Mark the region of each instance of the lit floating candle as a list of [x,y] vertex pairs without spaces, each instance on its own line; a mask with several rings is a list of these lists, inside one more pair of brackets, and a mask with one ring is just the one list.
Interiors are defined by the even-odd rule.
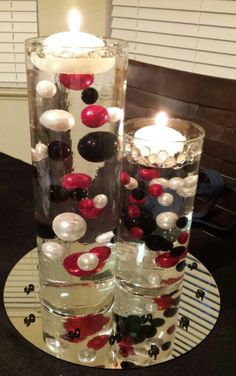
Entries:
[[94,35],[87,33],[79,32],[80,16],[76,10],[72,10],[69,14],[69,19],[70,31],[57,33],[46,38],[43,43],[43,52],[45,56],[41,57],[35,52],[31,57],[32,63],[40,70],[56,73],[67,73],[92,74],[105,72],[111,69],[115,63],[115,56],[108,56],[104,53],[102,57],[102,50],[105,46],[103,40]]
[[140,149],[142,154],[142,150],[149,150],[149,154],[157,154],[164,151],[169,156],[173,156],[177,153],[182,151],[183,147],[183,142],[187,140],[182,134],[173,128],[168,126],[168,118],[164,112],[160,112],[156,117],[155,124],[146,126],[136,131],[134,135],[135,141],[135,146]]

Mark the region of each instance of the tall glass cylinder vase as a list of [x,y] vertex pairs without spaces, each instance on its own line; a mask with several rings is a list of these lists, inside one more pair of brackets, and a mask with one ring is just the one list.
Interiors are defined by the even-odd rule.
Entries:
[[[118,166],[117,162],[118,136],[122,134],[123,126],[127,63],[127,53],[126,44],[121,41],[100,38],[101,47],[60,47],[47,44],[47,39],[39,38],[26,40],[26,57],[29,105],[29,117],[32,147],[32,157],[34,168],[34,186],[38,252],[39,258],[40,291],[43,307],[51,314],[55,314],[66,319],[72,316],[101,315],[108,310],[113,300],[114,231],[117,219],[117,186]],[[83,329],[79,327],[81,337],[83,337]]]
[[[129,367],[150,365],[167,360],[171,357],[174,336],[177,323],[178,306],[181,298],[181,287],[183,279],[190,231],[194,200],[197,186],[199,165],[204,135],[203,129],[197,125],[185,120],[175,119],[160,119],[159,124],[155,124],[155,119],[136,119],[128,121],[125,127],[122,164],[120,176],[121,186],[120,222],[118,230],[117,259],[115,271],[116,277],[116,282],[114,308],[114,336],[112,349],[116,365],[124,368]],[[163,120],[168,121],[164,127]]]

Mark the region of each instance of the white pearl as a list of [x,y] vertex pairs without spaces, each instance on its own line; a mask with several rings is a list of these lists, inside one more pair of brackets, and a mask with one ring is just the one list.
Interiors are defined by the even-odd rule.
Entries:
[[156,217],[156,222],[158,226],[162,229],[166,230],[173,229],[176,225],[176,221],[178,220],[178,216],[173,212],[164,212],[160,214]]
[[196,193],[197,187],[198,186],[196,186],[189,188],[185,187],[181,187],[181,188],[177,190],[177,194],[182,197],[186,198],[190,197],[194,197]]
[[158,201],[160,205],[165,206],[169,206],[173,203],[174,199],[173,195],[169,193],[163,193],[162,195],[157,198],[157,202]]
[[123,116],[123,110],[117,107],[109,107],[108,109],[107,107],[107,111],[109,115],[109,120],[112,122],[116,122],[120,120]]
[[60,132],[64,132],[69,130],[73,128],[75,124],[75,120],[73,116],[73,115],[68,112],[63,110],[56,109],[54,110],[45,111],[41,116],[40,119],[41,124],[45,127],[53,131]]
[[38,142],[35,146],[35,150],[37,154],[37,155],[40,159],[44,159],[48,157],[48,146],[42,143],[43,142]]
[[114,236],[114,235],[113,231],[109,231],[109,232],[104,233],[97,236],[95,240],[98,243],[106,243],[110,241]]
[[159,275],[160,274],[154,273],[156,274],[152,273],[154,274],[150,274],[147,279],[149,283],[150,284],[154,287],[159,287],[160,285],[161,279]]
[[58,237],[62,240],[67,241],[75,241],[79,239],[85,234],[87,229],[87,225],[85,221],[80,215],[73,213],[69,212],[65,212],[65,213],[60,214],[55,217],[52,224],[53,230]]
[[169,183],[167,179],[161,178],[155,178],[151,180],[149,184],[149,186],[154,184],[158,184],[162,185],[162,186],[164,189],[167,188]]
[[184,187],[191,188],[197,185],[198,177],[198,175],[191,175],[185,178],[184,179]]
[[39,95],[44,98],[50,98],[54,96],[57,90],[56,85],[53,83],[47,80],[42,80],[41,82],[40,80],[36,86],[36,90]]
[[52,260],[58,260],[65,256],[66,251],[64,247],[59,243],[51,241],[49,241],[42,244],[42,252],[43,252],[45,256]]
[[126,185],[125,186],[126,189],[131,190],[132,190],[138,187],[138,181],[132,177],[130,177],[130,182]]
[[77,266],[78,264],[79,268],[85,271],[90,271],[94,269],[98,266],[99,262],[99,260],[97,256],[95,254],[91,253],[87,252],[89,253],[82,254],[82,255],[78,257],[77,262]]
[[171,178],[169,181],[169,188],[173,190],[176,190],[180,188],[184,185],[183,179],[179,177],[173,177],[175,178]]
[[100,209],[104,208],[107,204],[108,203],[108,199],[106,195],[102,194],[99,194],[95,196],[93,200],[94,204],[95,207]]
[[87,363],[93,362],[96,358],[96,351],[93,349],[83,349],[85,350],[81,350],[78,354],[78,358],[80,362]]

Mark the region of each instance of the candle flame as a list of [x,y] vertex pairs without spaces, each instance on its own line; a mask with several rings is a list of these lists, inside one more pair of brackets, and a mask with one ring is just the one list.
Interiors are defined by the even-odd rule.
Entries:
[[79,12],[75,9],[72,9],[69,13],[68,18],[69,28],[71,32],[75,33],[79,31],[81,23],[81,16]]
[[159,126],[163,126],[161,127],[167,126],[168,121],[168,117],[166,113],[163,111],[162,111],[158,113],[155,118],[155,124]]

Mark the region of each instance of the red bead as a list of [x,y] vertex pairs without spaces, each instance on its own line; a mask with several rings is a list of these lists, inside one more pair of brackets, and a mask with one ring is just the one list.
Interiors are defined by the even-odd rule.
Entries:
[[157,308],[160,310],[165,310],[171,307],[173,303],[173,299],[168,295],[164,295],[160,297],[154,299],[154,302],[157,304]]
[[79,188],[84,189],[88,189],[89,185],[90,185],[92,180],[91,177],[85,174],[81,173],[71,173],[64,175],[61,179],[61,184],[63,188],[67,190],[71,190]]
[[176,265],[180,259],[180,257],[176,257],[172,256],[170,252],[166,252],[156,257],[155,261],[157,265],[163,268],[168,268],[172,267]]
[[167,334],[169,334],[169,335],[174,333],[176,327],[177,326],[174,325],[170,326],[167,330]]
[[129,184],[130,180],[130,178],[129,174],[123,171],[121,172],[120,173],[120,182],[124,185],[125,185]]
[[84,276],[89,276],[97,273],[104,267],[105,263],[100,261],[96,268],[92,270],[88,270],[90,271],[83,270],[78,266],[77,261],[80,256],[86,253],[87,252],[81,252],[79,253],[75,253],[66,257],[63,262],[64,267],[69,274],[79,277]]
[[82,199],[79,203],[79,210],[81,215],[85,218],[92,219],[96,218],[102,213],[104,209],[100,209],[95,207],[92,199],[90,199],[84,198],[86,199]]
[[103,246],[100,246],[92,248],[89,252],[94,254],[98,257],[101,262],[103,262],[109,257],[111,253],[111,249],[109,247]]
[[139,173],[140,177],[145,180],[151,180],[157,178],[161,177],[160,176],[160,174],[158,170],[154,169],[143,169],[145,168],[141,169],[140,168]]
[[94,81],[94,75],[90,74],[60,74],[59,79],[61,83],[65,87],[69,89],[78,90],[83,90],[89,87]]
[[134,205],[132,205],[128,207],[127,211],[128,217],[133,218],[137,218],[139,217],[141,213],[140,209],[136,206]]
[[91,128],[95,128],[99,127],[103,125],[108,121],[109,117],[108,112],[106,108],[100,105],[90,105],[83,109],[81,113],[81,119],[84,125],[85,125]]
[[186,232],[184,232],[180,234],[177,240],[179,240],[177,241],[181,244],[187,243],[186,242],[188,239],[188,233]]
[[131,193],[128,195],[128,199],[131,204],[144,204],[146,201],[146,197],[145,197],[141,200],[137,200],[133,197]]
[[142,238],[144,233],[142,229],[138,227],[134,227],[130,229],[130,231],[133,237],[138,238],[138,239]]
[[157,184],[153,184],[149,186],[148,189],[149,192],[152,196],[157,197],[163,194],[164,190],[162,186],[163,185]]
[[91,348],[95,350],[98,350],[105,346],[108,341],[109,337],[108,335],[99,335],[99,336],[92,338],[89,342],[88,340],[87,347],[90,348]]

